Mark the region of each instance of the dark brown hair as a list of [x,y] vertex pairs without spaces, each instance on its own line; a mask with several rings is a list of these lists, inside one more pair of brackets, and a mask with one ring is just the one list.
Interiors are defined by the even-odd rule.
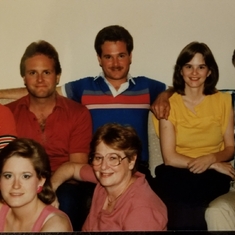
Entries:
[[174,68],[173,81],[173,86],[176,92],[180,94],[184,95],[185,83],[183,77],[181,73],[183,66],[187,63],[194,57],[196,53],[198,53],[202,54],[206,64],[211,72],[211,73],[207,78],[205,81],[204,90],[204,94],[207,95],[213,94],[217,92],[216,85],[218,81],[219,77],[219,71],[218,66],[211,51],[208,46],[204,43],[194,42],[192,42],[185,47],[183,49],[180,53],[177,59],[176,64]]
[[[12,157],[20,157],[25,158],[30,160],[36,172],[38,179],[45,178],[46,180],[40,193],[38,193],[38,198],[43,202],[46,204],[51,204],[55,199],[55,194],[52,188],[50,180],[51,175],[51,171],[49,159],[44,149],[40,144],[35,141],[31,139],[22,138],[18,138],[9,143],[6,147],[1,150],[0,155],[0,172],[2,175],[2,170],[7,160]],[[2,195],[0,195],[0,199],[3,200]]]
[[110,25],[112,26],[108,26],[99,31],[95,39],[94,47],[98,56],[101,57],[102,53],[102,49],[101,46],[107,41],[115,42],[120,41],[126,43],[126,48],[129,54],[130,55],[133,49],[133,39],[131,35],[124,27],[117,25]]

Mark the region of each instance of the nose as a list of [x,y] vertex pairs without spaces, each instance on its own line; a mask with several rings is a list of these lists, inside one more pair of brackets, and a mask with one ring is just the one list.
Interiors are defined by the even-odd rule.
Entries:
[[108,165],[106,161],[105,158],[103,158],[100,166],[102,170],[103,169],[105,169],[109,166]]
[[113,60],[113,64],[114,66],[118,66],[119,64],[119,58],[118,57],[114,57]]
[[42,82],[44,78],[43,79],[43,74],[37,74],[37,82]]
[[20,184],[21,186],[20,181],[18,178],[15,178],[13,182],[13,188],[16,188],[14,189],[20,188]]
[[195,74],[199,73],[198,72],[198,68],[193,67],[192,69],[192,73]]

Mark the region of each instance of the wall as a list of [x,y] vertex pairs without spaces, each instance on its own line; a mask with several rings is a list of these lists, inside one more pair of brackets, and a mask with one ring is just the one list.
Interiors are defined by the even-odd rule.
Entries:
[[232,54],[235,47],[235,0],[229,0],[113,0],[19,0],[0,0],[0,88],[18,87],[23,85],[19,72],[19,61],[26,47],[31,42],[40,39],[46,40],[53,44],[58,50],[63,70],[60,84],[89,75],[97,75],[100,71],[93,46],[95,36],[100,29],[111,24],[118,24],[127,28],[133,36],[135,45],[133,53],[133,63],[130,71],[132,75],[145,75],[164,82],[170,85],[172,80],[172,72],[176,58],[183,47],[190,42],[196,40],[207,43],[213,52],[220,68],[220,80],[217,88],[235,88],[235,70],[231,63]]

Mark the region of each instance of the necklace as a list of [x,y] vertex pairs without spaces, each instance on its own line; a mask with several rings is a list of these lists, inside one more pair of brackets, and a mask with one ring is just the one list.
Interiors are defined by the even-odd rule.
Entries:
[[131,179],[130,181],[124,189],[116,198],[112,200],[107,196],[108,201],[108,205],[109,207],[113,205],[113,203],[117,201],[126,190],[133,182]]
[[108,199],[108,206],[111,206],[114,202],[118,200],[118,198],[122,195],[124,191],[122,193],[117,196],[114,200],[110,200],[109,196]]

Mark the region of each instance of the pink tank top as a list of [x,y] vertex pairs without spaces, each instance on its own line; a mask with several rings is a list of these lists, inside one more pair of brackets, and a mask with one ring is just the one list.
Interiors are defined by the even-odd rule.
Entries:
[[[53,213],[57,213],[64,214],[67,218],[67,215],[65,213],[50,205],[46,205],[48,206],[45,206],[35,223],[31,232],[39,232],[41,229],[45,220],[49,214]],[[4,232],[4,228],[7,212],[9,211],[9,207],[5,204],[3,204],[0,211],[0,232]]]

